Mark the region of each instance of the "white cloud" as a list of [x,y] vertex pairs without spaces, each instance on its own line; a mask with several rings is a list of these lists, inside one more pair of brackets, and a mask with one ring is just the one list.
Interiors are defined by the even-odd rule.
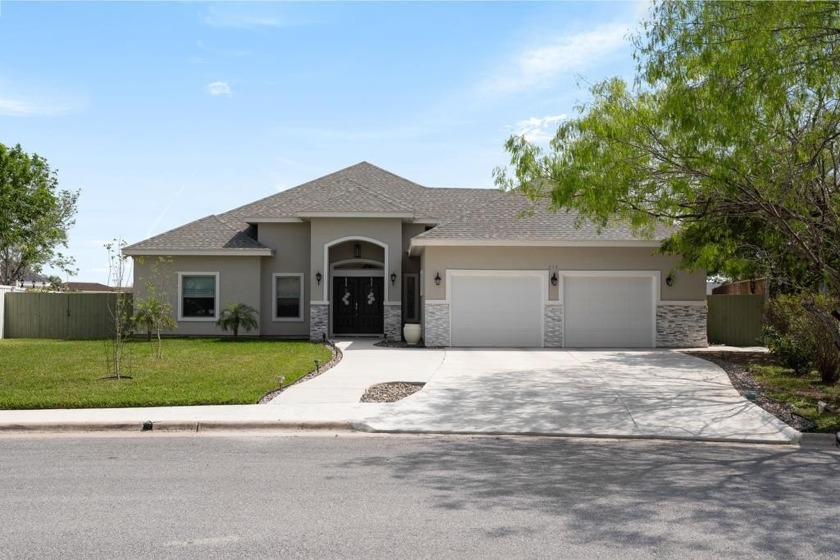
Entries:
[[514,125],[513,130],[514,134],[518,136],[524,136],[527,141],[534,142],[546,142],[553,137],[560,122],[568,118],[567,114],[559,114],[540,117],[533,117],[519,121]]
[[223,96],[228,97],[232,96],[233,92],[230,86],[227,82],[219,81],[215,81],[207,84],[206,89],[208,93],[212,96]]
[[628,45],[625,38],[629,30],[627,24],[611,24],[600,26],[590,31],[558,36],[544,44],[528,48],[513,56],[502,70],[485,82],[482,89],[486,92],[501,95],[511,94],[527,89],[548,85],[558,76],[565,73],[579,71]]
[[246,29],[263,27],[276,28],[282,28],[296,26],[296,22],[279,16],[275,14],[267,13],[260,14],[253,11],[261,9],[265,11],[263,7],[255,5],[249,7],[252,11],[247,13],[242,11],[242,6],[229,6],[214,6],[209,8],[204,15],[203,22],[207,25],[213,27],[225,27]]
[[0,97],[0,115],[13,116],[35,116],[56,115],[65,113],[71,111],[70,107],[57,105],[45,104],[29,101]]

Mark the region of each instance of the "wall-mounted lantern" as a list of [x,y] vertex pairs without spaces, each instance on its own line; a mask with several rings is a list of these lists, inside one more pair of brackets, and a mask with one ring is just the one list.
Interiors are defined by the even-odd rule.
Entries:
[[551,285],[556,287],[558,284],[559,280],[556,272],[554,272],[551,277],[550,279]]
[[320,271],[318,271],[315,276],[318,286],[321,282],[323,277]]
[[390,276],[390,281],[391,279],[392,286],[396,284],[395,283],[397,277],[396,273],[392,272]]
[[434,281],[436,286],[440,286],[441,282],[441,277],[439,273],[440,272],[436,272],[436,277],[435,275]]
[[674,285],[675,281],[673,274],[669,273],[667,277],[666,278],[665,282],[668,287],[672,287]]

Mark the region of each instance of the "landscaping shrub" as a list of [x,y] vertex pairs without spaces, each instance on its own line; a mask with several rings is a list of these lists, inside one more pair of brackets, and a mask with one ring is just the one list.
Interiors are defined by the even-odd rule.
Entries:
[[779,295],[771,301],[766,314],[766,322],[764,330],[764,343],[772,353],[778,356],[786,367],[793,369],[796,375],[805,375],[813,368],[817,368],[824,383],[835,383],[840,375],[840,353],[828,328],[839,328],[834,320],[824,321],[834,307],[834,302],[825,296],[814,294]]

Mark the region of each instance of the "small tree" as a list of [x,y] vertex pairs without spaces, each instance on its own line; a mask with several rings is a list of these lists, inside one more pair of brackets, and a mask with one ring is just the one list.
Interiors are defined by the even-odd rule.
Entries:
[[[177,328],[177,324],[173,316],[171,304],[163,291],[159,291],[156,286],[160,284],[158,264],[171,262],[170,258],[160,257],[158,262],[151,267],[153,277],[145,282],[145,296],[135,300],[135,312],[133,320],[135,326],[141,326],[145,328],[147,335],[147,341],[151,342],[152,332],[156,334],[157,341],[156,358],[162,359],[162,344],[161,331],[170,330]],[[138,262],[142,262],[142,257],[138,257]]]
[[246,332],[257,329],[259,325],[257,317],[258,313],[256,310],[246,304],[241,303],[237,304],[229,303],[221,312],[216,324],[221,327],[223,331],[232,330],[234,338],[237,338],[240,326]]
[[175,329],[177,325],[172,315],[172,311],[170,303],[155,296],[153,287],[147,282],[147,297],[137,302],[134,318],[135,325],[141,325],[146,329],[147,341],[151,342],[152,333],[155,333],[157,340],[156,358],[162,358],[162,344],[161,331]]
[[108,284],[115,286],[115,301],[109,304],[109,312],[112,322],[112,331],[113,337],[109,346],[109,368],[111,375],[118,379],[122,378],[124,346],[125,340],[129,334],[132,321],[132,302],[130,296],[126,291],[124,283],[127,275],[127,257],[122,254],[122,248],[126,245],[122,239],[114,239],[113,241],[104,245],[107,252],[109,269]]

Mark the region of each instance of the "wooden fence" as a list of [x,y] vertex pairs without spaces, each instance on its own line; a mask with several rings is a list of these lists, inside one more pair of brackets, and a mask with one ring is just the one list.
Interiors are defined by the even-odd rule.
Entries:
[[709,295],[708,300],[708,313],[707,332],[709,344],[724,344],[732,346],[752,346],[761,345],[765,299],[765,295]]
[[[116,310],[118,293],[6,293],[5,297],[4,328],[4,338],[41,338],[64,339],[106,338],[113,336],[113,322],[112,313]],[[123,294],[124,297],[131,298],[131,294]],[[129,298],[128,305],[132,304]]]

